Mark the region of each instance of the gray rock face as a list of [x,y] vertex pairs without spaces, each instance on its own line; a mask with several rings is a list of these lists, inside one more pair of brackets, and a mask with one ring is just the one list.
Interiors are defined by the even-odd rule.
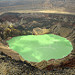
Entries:
[[55,34],[59,35],[63,37],[65,37],[69,36],[69,35],[72,31],[72,29],[70,28],[63,27],[60,25],[55,25],[51,27],[51,32]]

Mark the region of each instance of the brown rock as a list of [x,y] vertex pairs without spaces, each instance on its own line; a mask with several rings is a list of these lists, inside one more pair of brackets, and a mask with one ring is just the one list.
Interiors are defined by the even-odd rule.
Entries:
[[70,28],[62,27],[61,25],[57,24],[58,25],[54,25],[50,28],[52,33],[57,34],[63,37],[65,37],[69,35],[72,31],[72,29]]
[[45,34],[50,32],[50,30],[48,29],[44,29],[46,28],[42,29],[38,27],[33,29],[33,34],[36,35],[40,35]]
[[12,50],[8,47],[0,46],[0,51],[11,57],[12,59],[24,61],[24,59],[16,52]]
[[0,42],[2,40],[1,36],[0,38]]
[[42,69],[46,67],[47,65],[47,61],[44,60],[38,63],[36,63],[36,67],[39,67],[37,68]]
[[72,31],[72,29],[68,28],[61,27],[59,31],[60,31],[59,34],[60,32],[60,36],[65,37],[69,35]]

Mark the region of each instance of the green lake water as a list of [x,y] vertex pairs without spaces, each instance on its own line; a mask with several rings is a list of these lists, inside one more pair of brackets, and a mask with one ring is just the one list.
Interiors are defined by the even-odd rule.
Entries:
[[39,62],[43,60],[58,59],[62,58],[66,56],[70,53],[71,53],[71,52],[73,48],[71,42],[65,38],[52,34],[47,34],[43,35],[32,35],[22,36],[14,37],[11,39],[7,41],[10,48],[17,52],[26,60],[34,62]]

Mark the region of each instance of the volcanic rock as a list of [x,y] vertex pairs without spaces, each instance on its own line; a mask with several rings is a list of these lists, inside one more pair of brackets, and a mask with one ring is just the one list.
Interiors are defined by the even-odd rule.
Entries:
[[50,30],[45,28],[43,29],[42,29],[38,27],[33,29],[33,34],[36,35],[40,35],[45,34],[50,32]]

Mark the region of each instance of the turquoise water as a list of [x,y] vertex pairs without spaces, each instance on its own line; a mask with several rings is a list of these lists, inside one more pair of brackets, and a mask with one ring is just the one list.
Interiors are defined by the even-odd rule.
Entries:
[[17,52],[26,60],[34,62],[39,62],[43,60],[58,59],[62,58],[66,56],[70,53],[71,53],[71,52],[73,48],[71,42],[65,38],[55,35],[51,34],[47,34],[43,35],[32,35],[22,36],[14,37],[11,39],[7,41],[9,45],[10,48]]

